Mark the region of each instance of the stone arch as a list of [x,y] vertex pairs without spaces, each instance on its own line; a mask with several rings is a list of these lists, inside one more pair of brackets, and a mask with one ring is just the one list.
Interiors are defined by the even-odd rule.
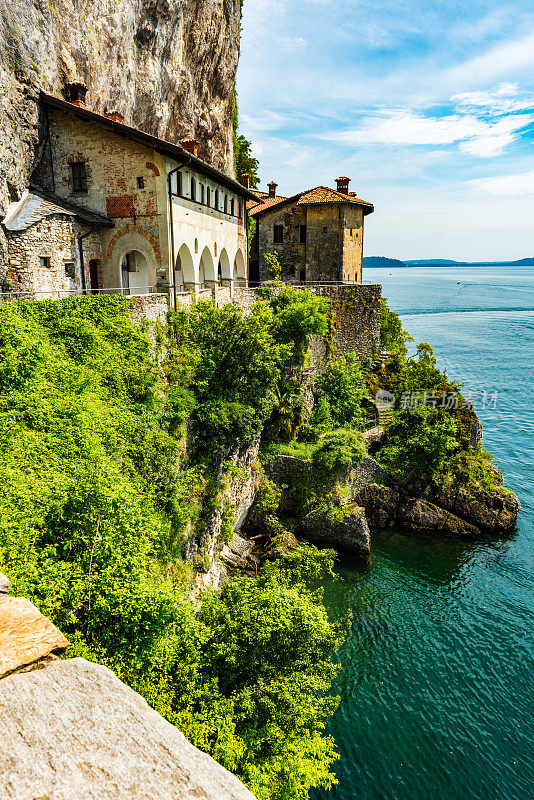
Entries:
[[107,247],[106,256],[108,260],[112,260],[114,249],[118,242],[127,234],[137,234],[145,239],[153,249],[153,253],[159,262],[161,259],[161,254],[158,242],[156,238],[136,224],[128,223],[125,227],[118,230],[113,235]]
[[[156,284],[156,270],[158,258],[154,248],[148,237],[131,226],[113,241],[108,248],[108,257],[117,276],[117,282],[113,285],[137,290],[142,288],[146,291]],[[123,281],[123,270],[129,268],[125,261],[125,256],[130,253],[135,254],[131,259],[131,273],[138,273],[133,281],[128,280],[126,285]]]
[[216,280],[214,260],[208,247],[206,245],[202,253],[199,264],[199,283],[204,284],[208,281],[214,281]]
[[246,276],[245,260],[242,249],[238,248],[234,261],[233,270],[233,276],[234,280],[244,280]]
[[176,259],[175,266],[175,283],[177,291],[183,291],[194,288],[195,280],[195,272],[193,258],[188,246],[185,243],[180,246]]
[[223,279],[230,279],[232,276],[232,272],[229,259],[228,254],[225,248],[223,248],[220,253],[219,260],[219,277]]

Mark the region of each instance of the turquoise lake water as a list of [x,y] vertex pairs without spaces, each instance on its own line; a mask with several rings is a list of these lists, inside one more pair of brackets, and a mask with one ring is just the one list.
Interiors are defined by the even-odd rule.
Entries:
[[503,267],[455,267],[366,270],[365,279],[382,284],[384,294],[416,341],[430,341],[440,365],[452,379],[462,379],[476,405],[482,403],[482,392],[498,393],[496,408],[477,409],[484,428],[484,442],[504,476],[505,484],[516,492],[522,504],[517,530],[508,538],[466,542],[394,532],[373,537],[373,556],[367,569],[342,557],[336,579],[325,585],[326,602],[333,616],[352,608],[354,622],[346,643],[337,655],[344,669],[335,685],[342,703],[328,726],[341,756],[334,769],[340,784],[328,792],[312,792],[312,800],[526,800],[534,797],[534,681],[533,658],[534,585],[534,269]]

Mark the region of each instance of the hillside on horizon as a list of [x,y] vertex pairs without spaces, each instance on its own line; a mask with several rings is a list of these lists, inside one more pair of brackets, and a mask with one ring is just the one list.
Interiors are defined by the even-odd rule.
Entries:
[[363,267],[371,268],[386,267],[396,268],[401,267],[406,267],[408,264],[397,259],[378,256],[369,256],[363,258]]
[[429,259],[403,260],[379,256],[363,257],[363,268],[392,268],[424,266],[490,266],[494,265],[515,266],[534,266],[534,257],[529,257],[513,261],[482,261],[476,262],[462,261],[458,261],[447,259]]

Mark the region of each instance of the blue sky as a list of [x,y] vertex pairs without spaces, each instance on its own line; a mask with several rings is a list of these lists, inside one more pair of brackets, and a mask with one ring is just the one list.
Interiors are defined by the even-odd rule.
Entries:
[[334,186],[337,175],[351,176],[351,189],[375,204],[375,213],[366,219],[365,254],[407,258],[434,257],[473,260],[516,259],[534,254],[534,4],[529,0],[506,3],[487,0],[432,2],[397,0],[244,0],[241,60],[238,77],[241,131],[252,141],[262,181],[277,180],[280,194],[288,194],[320,184]]

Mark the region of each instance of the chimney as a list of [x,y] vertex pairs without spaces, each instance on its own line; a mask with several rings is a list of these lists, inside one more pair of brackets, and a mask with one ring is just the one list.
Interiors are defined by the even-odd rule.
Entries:
[[106,110],[105,112],[105,116],[111,120],[119,123],[123,123],[124,117],[123,113],[122,115],[118,110]]
[[79,82],[74,82],[65,84],[65,95],[67,100],[77,106],[84,108],[86,107],[85,99],[88,90],[84,84]]
[[348,186],[350,182],[350,178],[346,177],[338,177],[336,180],[337,187],[337,191],[344,194],[349,194]]
[[243,186],[248,189],[249,189],[250,181],[250,174],[248,173],[242,173],[240,177],[240,181]]
[[272,197],[274,198],[276,195],[276,189],[278,185],[276,182],[272,181],[268,183],[269,195],[270,199]]
[[197,156],[199,143],[198,141],[192,138],[187,138],[180,141],[180,144],[183,149],[195,156]]

